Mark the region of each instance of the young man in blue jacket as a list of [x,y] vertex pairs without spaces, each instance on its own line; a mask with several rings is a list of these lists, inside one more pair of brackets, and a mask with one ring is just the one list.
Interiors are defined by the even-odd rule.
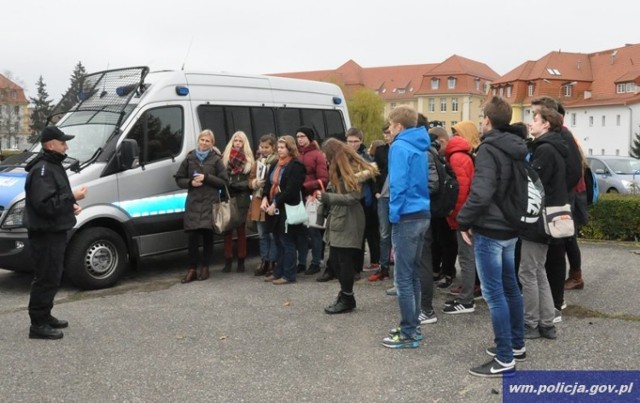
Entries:
[[401,316],[400,326],[392,330],[382,343],[387,348],[417,348],[422,337],[418,327],[421,302],[420,262],[425,232],[429,228],[430,218],[430,202],[428,186],[428,149],[430,145],[430,139],[425,127],[417,127],[418,112],[410,106],[401,104],[391,112],[388,119],[392,141],[389,153],[389,171],[388,175],[390,196],[389,205],[389,220],[392,226],[391,235],[395,258],[395,269],[394,282],[396,287]]

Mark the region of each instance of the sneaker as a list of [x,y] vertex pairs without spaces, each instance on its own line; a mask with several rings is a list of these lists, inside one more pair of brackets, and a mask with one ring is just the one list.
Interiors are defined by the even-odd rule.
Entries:
[[379,270],[372,274],[368,276],[368,281],[373,282],[377,281],[381,281],[389,277],[389,272],[388,268],[381,267]]
[[[399,326],[394,328],[389,331],[389,336],[392,337],[398,335],[399,337],[401,328]],[[415,338],[418,342],[419,341],[423,340],[424,336],[422,334],[420,326],[419,325],[416,329],[416,334]]]
[[531,326],[525,324],[524,327],[524,338],[527,339],[536,339],[541,337],[540,331],[539,331],[538,327],[529,327]]
[[554,309],[554,313],[555,313],[553,321],[553,323],[561,323],[562,321],[562,314],[560,310],[556,309]]
[[307,270],[303,273],[306,275],[311,275],[319,273],[321,269],[320,269],[319,265],[315,264],[310,264],[310,265]]
[[363,266],[363,271],[366,272],[376,271],[380,269],[380,265],[376,263],[374,263],[372,264]]
[[420,324],[429,324],[437,322],[437,317],[434,310],[433,309],[427,312],[426,312],[422,310],[418,318]]
[[384,347],[396,349],[403,348],[419,348],[419,341],[415,338],[406,338],[402,337],[400,333],[391,335],[383,339],[382,344]]
[[502,377],[506,377],[515,375],[515,360],[513,360],[509,363],[503,363],[498,360],[495,356],[492,360],[480,366],[470,369],[469,372],[470,374],[475,376],[491,378]]
[[446,303],[442,311],[447,314],[452,314],[473,313],[475,310],[475,305],[472,300],[472,303],[467,304],[454,300],[454,303],[447,305]]
[[[519,349],[512,349],[513,355],[515,361],[520,362],[526,361],[526,351],[525,347],[523,347]],[[495,357],[497,353],[497,348],[495,347],[490,347],[486,349],[486,353],[491,356]]]
[[395,287],[391,287],[385,291],[386,295],[393,296],[397,296],[397,291]]
[[453,296],[458,296],[461,294],[462,290],[462,286],[458,286],[458,287],[451,288],[449,291],[449,294]]
[[554,326],[547,327],[539,326],[539,332],[542,337],[548,339],[556,339],[557,337],[556,327]]
[[452,285],[453,281],[454,280],[450,277],[446,276],[440,280],[437,285],[438,288],[442,290],[444,290],[448,288]]
[[561,306],[561,310],[563,310],[567,308],[567,304],[566,301],[563,301]]

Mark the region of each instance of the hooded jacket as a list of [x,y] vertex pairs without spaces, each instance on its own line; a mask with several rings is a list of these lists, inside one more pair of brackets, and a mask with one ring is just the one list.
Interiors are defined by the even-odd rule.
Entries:
[[420,214],[430,215],[430,201],[428,185],[428,150],[431,142],[425,128],[422,126],[406,129],[396,135],[391,145],[389,153],[389,181],[390,189],[389,212],[389,219],[392,224],[397,224],[404,216]]
[[517,237],[517,232],[506,219],[496,201],[497,195],[502,195],[506,191],[506,187],[512,177],[511,160],[524,160],[528,152],[526,145],[523,139],[514,134],[493,129],[485,134],[476,154],[474,176],[471,185],[469,197],[457,216],[460,230],[465,231],[472,227],[477,232],[490,238],[503,240]]
[[464,138],[460,136],[453,136],[448,142],[445,151],[445,155],[452,169],[455,172],[459,187],[458,195],[454,209],[451,214],[447,217],[447,221],[451,229],[458,229],[457,216],[469,195],[470,189],[474,174],[474,163],[470,153],[472,148],[469,142]]
[[305,196],[310,196],[314,191],[322,189],[318,180],[322,181],[322,186],[326,189],[328,181],[327,164],[325,156],[319,148],[317,142],[312,141],[305,147],[298,147],[299,156],[298,158],[303,164],[305,168],[305,177],[303,185],[303,192]]
[[24,217],[26,227],[29,231],[46,232],[66,231],[72,228],[76,224],[76,220],[73,207],[76,202],[68,177],[62,163],[66,156],[52,151],[44,150],[26,165],[25,169],[28,173],[25,185],[26,200]]

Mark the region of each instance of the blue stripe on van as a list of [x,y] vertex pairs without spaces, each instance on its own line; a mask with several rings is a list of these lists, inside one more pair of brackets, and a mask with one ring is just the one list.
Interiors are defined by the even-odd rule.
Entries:
[[141,217],[184,212],[187,192],[161,196],[157,196],[139,199],[112,203],[119,207],[125,211],[130,217]]
[[27,174],[26,172],[21,172],[17,173],[13,172],[3,172],[0,176],[0,206],[8,208],[11,201],[15,196],[23,192]]

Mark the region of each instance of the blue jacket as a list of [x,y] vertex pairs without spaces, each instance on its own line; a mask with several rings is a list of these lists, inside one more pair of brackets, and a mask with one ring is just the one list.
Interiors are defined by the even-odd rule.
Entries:
[[389,183],[390,187],[389,218],[391,223],[398,223],[402,216],[410,214],[430,214],[430,201],[428,185],[428,149],[431,143],[430,139],[424,127],[406,129],[398,134],[392,142],[389,152]]

